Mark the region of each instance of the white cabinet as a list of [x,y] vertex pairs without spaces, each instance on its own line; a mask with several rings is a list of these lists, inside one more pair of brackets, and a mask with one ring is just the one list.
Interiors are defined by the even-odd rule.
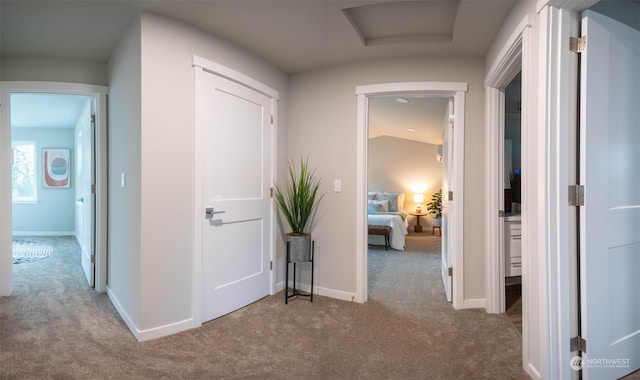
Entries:
[[504,244],[505,250],[505,277],[520,276],[522,272],[521,237],[521,222],[518,215],[518,218],[511,218],[515,220],[505,219],[505,240]]

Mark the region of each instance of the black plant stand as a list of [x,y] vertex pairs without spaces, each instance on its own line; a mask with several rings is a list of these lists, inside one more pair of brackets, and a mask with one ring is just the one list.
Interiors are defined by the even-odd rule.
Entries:
[[[300,293],[296,288],[296,262],[290,262],[290,255],[289,242],[287,242],[286,261],[285,292],[285,304],[288,304],[288,299],[296,297],[308,297],[312,303],[313,301],[313,290],[314,268],[314,263],[315,241],[312,241],[311,248],[310,262],[311,264],[311,288],[310,293]],[[289,275],[289,268],[290,264],[293,264],[293,286],[292,291],[290,294],[288,285]]]

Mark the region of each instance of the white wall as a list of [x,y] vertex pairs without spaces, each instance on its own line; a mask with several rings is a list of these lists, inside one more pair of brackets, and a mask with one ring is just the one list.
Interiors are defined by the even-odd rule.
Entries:
[[[484,262],[485,258],[483,220],[484,184],[483,180],[484,150],[484,91],[483,87],[484,63],[483,59],[463,58],[416,58],[373,61],[350,64],[296,74],[291,77],[289,91],[290,98],[289,129],[289,155],[293,157],[309,154],[312,165],[318,166],[318,173],[323,179],[322,190],[328,192],[320,207],[321,218],[313,232],[317,251],[317,284],[321,289],[354,294],[356,290],[355,190],[356,166],[356,104],[355,87],[359,85],[417,81],[434,81],[467,82],[470,88],[466,99],[465,176],[465,247],[469,247],[465,253],[465,299],[478,299],[484,297]],[[333,192],[333,179],[342,179],[342,193]]]
[[[405,192],[404,210],[412,213],[417,205],[413,202],[414,186],[419,185],[425,186],[424,195],[424,201],[421,205],[424,214],[428,215],[426,204],[430,201],[433,194],[442,188],[442,163],[437,160],[437,145],[387,136],[368,139],[368,187],[369,191]],[[426,226],[431,225],[432,215],[427,217],[422,217],[421,223]],[[410,225],[416,225],[415,217],[409,216]]]
[[9,58],[5,57],[1,59],[0,81],[42,81],[65,82],[100,85],[107,85],[108,81],[107,76],[107,64],[104,62],[98,62],[75,60],[55,59],[37,58],[39,59],[23,58]]
[[[140,179],[141,167],[141,58],[141,33],[140,20],[136,19],[128,29],[109,62],[109,84],[110,88],[108,146],[108,271],[107,284],[110,297],[129,326],[132,330],[141,329],[141,289],[142,285],[140,252],[141,248],[141,183]],[[125,173],[126,179],[125,188],[121,188],[121,173]]]
[[[193,303],[192,297],[193,275],[193,185],[194,103],[195,87],[192,57],[197,55],[232,68],[279,91],[278,157],[286,157],[285,111],[287,78],[284,74],[255,56],[225,41],[181,23],[154,14],[144,14],[134,24],[110,62],[110,82],[112,103],[110,128],[110,174],[109,286],[117,300],[125,299],[122,311],[132,316],[134,333],[138,339],[147,339],[191,327]],[[121,172],[127,172],[127,188],[119,188]]]

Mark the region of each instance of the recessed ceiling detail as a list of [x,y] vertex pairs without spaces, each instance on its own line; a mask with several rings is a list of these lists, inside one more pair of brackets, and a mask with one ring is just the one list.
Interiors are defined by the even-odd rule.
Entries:
[[351,24],[365,46],[408,43],[451,42],[458,6],[460,0],[448,0],[446,1],[404,1],[361,6],[344,9],[343,12]]

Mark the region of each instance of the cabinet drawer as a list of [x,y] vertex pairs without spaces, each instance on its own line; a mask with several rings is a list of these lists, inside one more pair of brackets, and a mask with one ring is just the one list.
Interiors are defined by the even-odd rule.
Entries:
[[516,264],[518,265],[514,264],[510,265],[505,272],[505,276],[509,277],[512,276],[521,276],[522,274],[522,270],[521,263]]

